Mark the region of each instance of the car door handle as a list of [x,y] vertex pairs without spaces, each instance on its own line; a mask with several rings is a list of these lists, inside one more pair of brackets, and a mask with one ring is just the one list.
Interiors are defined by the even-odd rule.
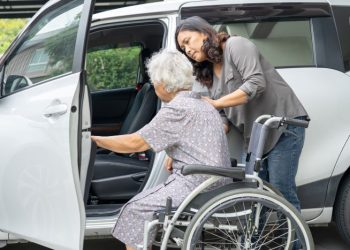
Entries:
[[46,109],[44,113],[44,116],[47,117],[51,117],[60,116],[67,112],[67,105],[65,104],[59,103],[61,104],[55,104],[48,107]]
[[146,174],[146,172],[140,172],[142,173],[137,173],[132,175],[131,177],[134,181],[139,182],[143,182],[145,178]]

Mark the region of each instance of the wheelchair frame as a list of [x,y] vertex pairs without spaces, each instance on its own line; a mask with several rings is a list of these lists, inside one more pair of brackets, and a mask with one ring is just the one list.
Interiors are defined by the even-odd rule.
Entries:
[[[171,199],[167,204],[165,213],[164,222],[157,219],[150,222],[146,220],[144,230],[144,239],[143,246],[138,246],[138,249],[147,249],[148,245],[149,233],[151,229],[158,225],[162,225],[164,232],[160,250],[165,250],[167,247],[168,241],[175,226],[188,226],[191,221],[178,221],[179,216],[183,213],[185,209],[201,192],[209,187],[223,177],[229,177],[239,181],[247,180],[250,182],[256,182],[258,190],[264,190],[264,185],[263,180],[259,178],[258,173],[261,167],[264,148],[268,135],[269,129],[277,129],[283,127],[284,129],[289,125],[299,126],[307,128],[308,126],[308,121],[283,117],[277,117],[270,115],[262,115],[256,119],[253,125],[250,142],[248,148],[246,164],[238,164],[238,168],[226,169],[215,167],[196,165],[192,165],[184,166],[182,170],[182,175],[195,174],[207,174],[212,176],[210,177],[190,193],[176,210],[175,213],[171,213]],[[259,223],[259,216],[255,216],[255,224]],[[181,240],[177,239],[176,243],[181,246]],[[274,192],[269,187],[266,192]],[[261,206],[256,209],[261,209]],[[311,240],[313,245],[312,239],[307,240]]]

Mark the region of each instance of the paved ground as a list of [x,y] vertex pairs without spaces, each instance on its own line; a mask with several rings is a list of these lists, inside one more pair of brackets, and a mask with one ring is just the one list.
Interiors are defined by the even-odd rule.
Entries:
[[317,227],[311,228],[311,229],[314,239],[316,247],[316,250],[349,250],[350,246],[345,244],[345,243],[339,235],[334,224],[331,224],[327,227]]
[[[349,250],[350,246],[347,246],[344,242],[340,237],[337,232],[334,224],[329,225],[331,226],[325,227],[317,227],[311,228],[312,233],[315,241],[316,246],[316,250]],[[123,245],[112,239],[104,239],[102,240],[89,240],[85,242],[84,250],[124,250]],[[41,247],[37,245],[33,244],[18,244],[14,245],[9,245],[0,250],[47,250],[47,248]]]

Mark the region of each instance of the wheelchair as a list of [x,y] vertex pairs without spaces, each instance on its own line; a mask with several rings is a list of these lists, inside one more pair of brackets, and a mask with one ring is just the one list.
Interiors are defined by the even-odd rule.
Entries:
[[[237,249],[242,250],[257,249],[303,249],[314,250],[314,245],[311,232],[299,213],[278,191],[257,176],[262,164],[264,145],[268,138],[268,132],[272,129],[285,129],[289,125],[308,127],[308,121],[268,115],[263,115],[256,119],[253,126],[245,165],[234,162],[232,168],[226,169],[216,167],[197,165],[187,165],[182,168],[182,175],[197,174],[205,174],[211,177],[197,187],[182,203],[176,210],[172,211],[171,198],[168,198],[165,210],[156,212],[154,221],[145,222],[144,244],[139,249],[147,249],[150,230],[157,228],[158,233],[153,245],[158,246],[161,250],[172,249],[192,250],[197,249],[205,250],[210,249]],[[223,177],[228,177],[233,179],[232,183],[220,187],[213,190],[207,191],[210,186]]]

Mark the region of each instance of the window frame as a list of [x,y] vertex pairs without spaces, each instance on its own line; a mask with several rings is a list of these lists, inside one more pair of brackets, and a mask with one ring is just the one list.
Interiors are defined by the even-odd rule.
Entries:
[[[329,3],[267,3],[229,4],[224,0],[217,0],[214,5],[212,1],[196,2],[191,2],[182,5],[177,22],[188,17],[196,15],[203,18],[212,24],[240,22],[275,21],[310,20],[311,27],[315,66],[294,66],[280,67],[276,66],[275,68],[288,68],[311,67],[329,68],[344,72],[344,67],[343,63],[339,63],[340,59],[343,61],[341,53],[339,58],[340,45],[336,31],[335,24],[333,20],[332,10]],[[323,28],[320,24],[323,20],[327,20],[323,22],[331,29],[332,36],[328,37],[322,33]],[[330,53],[331,50],[327,49],[326,53],[322,54],[322,48],[328,45],[337,52],[335,53]],[[317,39],[324,39],[324,44],[320,44]],[[266,15],[266,13],[274,13],[274,15]],[[272,12],[275,10],[282,10],[279,12]],[[224,12],[231,12],[231,15],[228,14]],[[243,14],[239,16],[240,10]],[[215,8],[215,13],[211,10]],[[289,10],[295,10],[294,13]]]
[[[259,21],[261,20],[253,20],[242,22],[243,21],[235,22],[229,22],[221,24],[222,25],[226,24],[230,25],[241,24],[246,24],[250,23],[254,24],[269,23],[276,23],[299,22],[303,22],[303,21],[307,22],[308,28],[308,32],[309,30],[308,36],[311,40],[311,53],[309,59],[311,60],[311,64],[307,64],[287,65],[275,65],[275,64],[268,56],[264,55],[264,51],[258,44],[254,42],[254,38],[247,38],[247,39],[252,41],[256,46],[262,55],[272,64],[274,68],[291,68],[312,67],[316,67],[316,64],[314,52],[314,47],[312,29],[311,19],[305,18],[300,19],[286,20],[283,19],[271,21],[269,20]],[[267,35],[266,40],[270,39]],[[285,36],[279,36],[282,38]]]
[[[191,2],[183,5],[180,10],[179,17],[180,20],[194,15],[202,17],[210,23],[217,22],[219,15],[220,17],[220,21],[224,23],[229,22],[268,21],[291,20],[315,17],[327,17],[331,16],[330,4],[326,3],[267,3],[227,4],[227,1],[216,0],[215,6],[212,1],[198,2]],[[217,8],[215,12],[211,11],[214,7]],[[235,13],[239,14],[234,15]]]
[[[31,86],[26,87],[17,91],[7,94],[3,94],[4,86],[4,80],[5,72],[9,62],[11,61],[16,52],[20,49],[23,44],[27,39],[33,28],[35,26],[42,20],[42,18],[49,14],[56,9],[67,4],[71,2],[71,0],[61,0],[57,2],[49,2],[39,10],[29,22],[17,36],[6,51],[3,56],[0,60],[0,66],[2,70],[0,80],[0,99],[9,96],[13,94],[48,82],[72,74],[80,72],[84,69],[85,52],[84,54],[83,51],[86,51],[87,44],[86,40],[86,33],[87,35],[91,24],[91,14],[94,7],[94,3],[90,0],[88,5],[85,0],[82,0],[83,4],[82,7],[80,21],[79,19],[76,35],[73,59],[72,66],[72,70],[68,72],[43,80]],[[84,84],[82,80],[80,84]]]
[[[138,63],[136,71],[134,85],[132,86],[121,87],[115,88],[109,88],[111,89],[105,88],[97,89],[93,89],[88,80],[87,83],[89,86],[89,88],[92,93],[96,92],[105,91],[109,91],[121,89],[130,88],[135,88],[139,80],[141,67],[140,68],[140,63],[138,60]],[[138,55],[138,59],[142,50],[143,49],[141,44],[139,45],[135,45],[127,47],[123,47],[109,48],[105,49],[105,50],[114,49],[122,49],[129,48],[127,49],[135,48],[139,47],[140,51]],[[91,53],[98,51],[105,51],[102,48],[101,50],[91,51]],[[88,63],[86,59],[86,69],[87,67],[87,63]],[[89,49],[93,49],[95,47],[93,47]],[[89,54],[89,52],[86,53]]]
[[[347,59],[348,60],[344,60],[346,59],[345,57],[344,50],[350,51],[350,43],[346,43],[346,41],[344,41],[345,37],[344,33],[341,29],[340,31],[340,26],[344,23],[338,24],[344,20],[340,19],[343,17],[344,13],[348,13],[347,16],[347,24],[345,24],[345,26],[347,25],[347,29],[350,30],[350,5],[346,5],[342,6],[336,5],[338,6],[332,6],[333,17],[337,31],[338,38],[339,40],[344,67],[344,72],[349,72],[350,70],[350,54]],[[346,49],[342,46],[347,46],[347,48]],[[348,61],[348,65],[344,62]]]
[[[164,48],[167,47],[168,41],[169,25],[162,19],[167,17],[166,16],[160,17],[156,17],[150,16],[152,17],[145,17],[140,19],[129,21],[114,19],[114,21],[112,22],[104,23],[100,24],[99,22],[93,23],[92,23],[90,31],[90,37],[95,33],[103,31],[105,31],[122,28],[132,28],[136,26],[143,25],[141,26],[148,25],[156,25],[162,28],[161,32],[162,34],[161,44],[160,48]],[[100,91],[108,91],[108,89],[106,90],[97,90],[93,92]],[[140,67],[139,66],[139,71],[141,71]],[[88,49],[90,48],[88,45]],[[139,79],[136,80],[139,81]],[[137,83],[136,81],[135,84]]]

